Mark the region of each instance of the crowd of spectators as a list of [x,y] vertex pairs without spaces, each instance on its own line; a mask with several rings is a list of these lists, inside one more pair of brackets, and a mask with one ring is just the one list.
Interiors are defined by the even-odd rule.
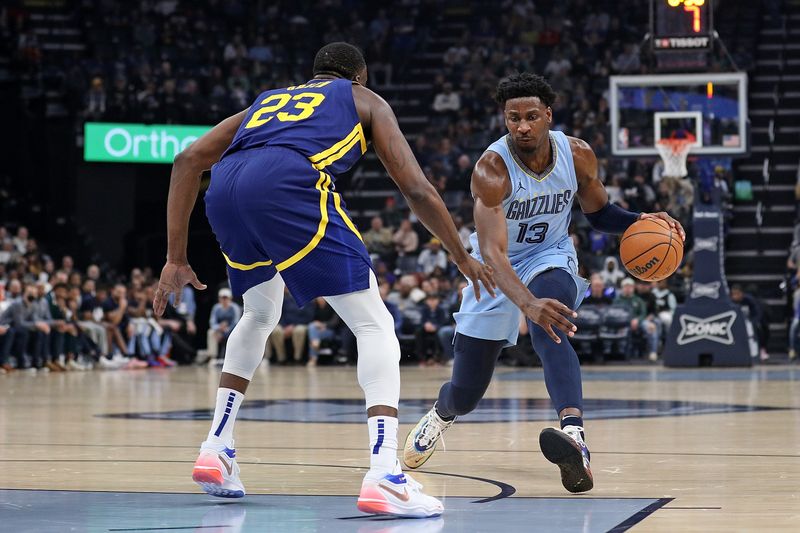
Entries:
[[176,362],[189,362],[193,359],[196,328],[194,295],[190,288],[184,291],[184,299],[177,308],[170,305],[162,318],[155,317],[151,308],[156,283],[150,269],[133,269],[127,277],[110,276],[93,263],[82,270],[76,266],[71,256],[63,256],[58,263],[40,249],[36,240],[28,235],[27,227],[19,226],[12,236],[5,227],[0,226],[0,359],[0,374],[17,370],[31,373],[72,370],[166,367],[175,366]]
[[[361,46],[370,66],[370,84],[379,91],[402,83],[415,68],[414,59],[441,52],[441,61],[432,77],[426,112],[431,118],[411,142],[423,170],[449,207],[465,247],[474,228],[469,183],[473,165],[487,145],[505,133],[504,119],[492,98],[498,80],[513,71],[528,70],[544,74],[558,93],[552,127],[588,141],[599,159],[599,174],[613,203],[638,211],[668,210],[689,230],[694,188],[693,182],[663,176],[663,165],[611,158],[607,76],[646,72],[638,42],[649,15],[645,3],[627,0],[622,10],[584,0],[561,2],[472,2],[472,16],[461,19],[455,1],[407,0],[387,9],[378,4],[342,9],[348,2],[205,0],[198,1],[152,0],[135,4],[108,0],[82,3],[80,10],[90,53],[62,66],[64,82],[84,120],[211,124],[247,106],[257,92],[307,79],[315,50],[323,43],[342,39]],[[204,349],[197,352],[194,294],[187,288],[181,306],[160,320],[153,317],[150,305],[154,281],[150,270],[135,270],[124,279],[104,277],[95,264],[80,272],[65,257],[58,268],[19,227],[13,237],[0,230],[0,281],[6,288],[1,324],[3,368],[118,367],[197,362],[218,364],[223,360],[227,338],[242,312],[227,289],[220,290],[210,318]],[[458,308],[464,284],[440,245],[408,211],[401,196],[389,196],[380,215],[372,218],[363,237],[374,263],[384,301],[392,315],[407,358],[422,364],[446,363],[452,358],[453,312]],[[634,282],[618,267],[616,238],[594,231],[577,212],[569,231],[579,253],[580,274],[591,280],[586,303],[626,308],[631,341],[618,349],[617,356],[655,358],[678,300],[684,295],[686,275],[655,284]],[[286,295],[281,321],[265,345],[265,357],[282,365],[303,362],[312,366],[327,358],[343,362],[355,360],[355,338],[322,298],[301,309]],[[446,13],[466,22],[466,30],[444,48],[437,48],[436,28]],[[19,31],[17,56],[32,65],[42,60],[35,33]],[[715,169],[714,184],[729,191],[731,174]],[[691,254],[682,273],[691,272]]]
[[309,0],[276,1],[206,0],[190,2],[171,0],[144,1],[134,4],[111,0],[102,2],[85,2],[81,17],[92,54],[70,66],[64,76],[70,93],[82,96],[83,119],[90,120],[128,122],[198,124],[215,123],[247,107],[258,93],[271,88],[291,85],[308,76],[315,52],[324,42],[347,41],[362,47],[369,59],[373,80],[384,86],[403,77],[413,52],[424,48],[429,29],[438,18],[435,2],[427,0],[394,4],[390,10],[377,4],[361,3],[357,9],[346,9],[342,2],[316,2]]

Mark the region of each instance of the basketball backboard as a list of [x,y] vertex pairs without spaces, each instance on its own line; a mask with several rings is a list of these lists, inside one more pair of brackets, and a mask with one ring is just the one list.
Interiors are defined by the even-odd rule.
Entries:
[[616,76],[610,77],[610,119],[612,131],[612,152],[618,156],[658,156],[655,144],[660,139],[670,137],[681,131],[687,131],[695,135],[698,140],[690,153],[697,155],[741,155],[747,153],[747,78],[745,73],[716,73]]

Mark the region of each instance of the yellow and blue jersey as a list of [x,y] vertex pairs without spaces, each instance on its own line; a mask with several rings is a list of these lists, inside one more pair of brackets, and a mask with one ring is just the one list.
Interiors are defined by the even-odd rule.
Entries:
[[367,149],[367,142],[356,109],[352,94],[352,81],[344,79],[310,80],[300,85],[263,92],[254,101],[223,158],[238,151],[268,147],[279,147],[291,149],[308,158],[314,168],[324,171],[335,176],[347,171],[355,164]]
[[349,170],[366,151],[367,144],[353,98],[351,80],[312,80],[301,85],[261,93],[248,111],[231,144],[211,171],[211,183],[205,197],[206,213],[228,266],[229,280],[234,293],[238,295],[279,273],[300,307],[318,296],[330,296],[368,289],[371,264],[368,253],[339,193],[335,189],[335,176]]

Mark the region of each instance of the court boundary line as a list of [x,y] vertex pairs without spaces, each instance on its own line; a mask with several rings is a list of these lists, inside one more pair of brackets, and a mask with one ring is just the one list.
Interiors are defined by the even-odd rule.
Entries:
[[675,498],[657,498],[657,501],[643,508],[609,530],[607,533],[621,533],[626,531],[639,523],[667,504],[675,500]]
[[[671,456],[696,456],[719,457],[790,458],[800,458],[800,454],[759,454],[737,453],[705,453],[683,452],[666,452],[662,451],[654,452],[608,451],[591,450],[594,455],[648,455]],[[197,446],[182,445],[106,444],[58,443],[16,443],[2,442],[0,445],[9,446],[97,447],[108,448],[148,448],[197,449]],[[541,449],[523,450],[489,449],[455,449],[449,448],[448,451],[463,453],[485,452],[490,453],[498,452],[507,453],[541,453]],[[246,450],[330,450],[330,447],[285,446],[248,446]],[[363,447],[338,447],[338,451],[363,451]],[[16,462],[35,461],[22,459],[18,460],[10,459],[0,459],[0,462]],[[54,461],[72,461],[69,459],[38,459],[37,462]],[[248,463],[241,464],[265,464],[263,463]],[[88,459],[84,461],[94,461]]]
[[[511,484],[487,478],[443,472],[436,472],[424,470],[418,470],[420,473],[473,480],[495,486],[500,490],[496,495],[488,497],[468,496],[464,498],[480,498],[470,503],[487,503],[509,497],[516,493],[516,488]],[[116,460],[100,459],[96,460],[86,459],[65,460],[47,459],[42,460],[30,459],[22,459],[20,460],[0,460],[0,462],[58,462],[97,463],[174,463],[187,464],[191,461],[166,460],[162,461],[136,460]],[[309,467],[326,468],[336,468],[367,471],[367,467],[357,466],[301,463],[256,462],[243,462],[239,464],[256,465]],[[73,492],[82,492],[63,489],[0,489],[1,490],[47,490]],[[312,496],[305,494],[273,494],[287,496]],[[84,491],[88,492],[108,492],[117,493],[130,491]],[[348,497],[352,495],[326,495],[330,496],[344,496]],[[165,494],[174,494],[170,492],[157,492]],[[178,493],[180,494],[196,494],[192,493]],[[142,492],[132,492],[137,494]]]

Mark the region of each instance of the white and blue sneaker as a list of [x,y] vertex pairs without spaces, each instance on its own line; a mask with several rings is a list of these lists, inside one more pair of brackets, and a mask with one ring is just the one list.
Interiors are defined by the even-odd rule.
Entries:
[[401,470],[399,463],[397,463],[393,474],[384,474],[368,472],[363,481],[357,504],[358,509],[364,513],[414,518],[425,518],[438,516],[442,514],[444,509],[443,504],[437,499],[422,492],[422,485]]
[[235,450],[223,445],[212,444],[206,441],[201,446],[201,450],[193,469],[192,478],[207,494],[218,497],[231,498],[241,498],[245,496],[245,489],[239,477],[240,470],[235,459]]
[[442,419],[436,411],[436,406],[434,406],[407,435],[403,453],[403,462],[405,466],[411,469],[415,469],[421,466],[428,460],[435,450],[437,443],[442,437],[445,431],[453,425],[455,419],[448,421]]
[[575,493],[585,492],[593,488],[593,477],[590,467],[590,456],[589,451],[582,437],[583,428],[578,426],[566,426],[562,429],[546,428],[540,433],[539,442],[541,450],[546,459],[560,467],[563,486],[569,491]]

